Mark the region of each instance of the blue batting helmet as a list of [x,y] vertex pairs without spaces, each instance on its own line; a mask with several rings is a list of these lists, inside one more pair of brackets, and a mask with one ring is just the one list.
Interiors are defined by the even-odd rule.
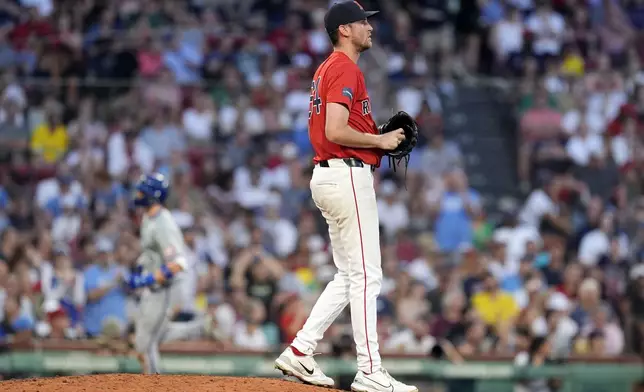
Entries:
[[169,193],[169,182],[163,174],[157,173],[142,175],[141,177],[135,186],[134,192],[133,202],[135,206],[144,207],[148,207],[154,204],[163,204],[167,198]]

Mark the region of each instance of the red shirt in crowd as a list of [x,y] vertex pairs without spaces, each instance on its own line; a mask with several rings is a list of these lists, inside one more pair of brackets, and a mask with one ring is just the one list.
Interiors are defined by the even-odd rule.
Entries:
[[55,41],[54,30],[50,24],[45,20],[30,20],[19,24],[14,27],[10,34],[10,38],[13,46],[16,50],[21,50],[25,48],[30,37],[35,36],[42,40],[51,41]]
[[314,163],[335,158],[356,158],[367,164],[379,166],[382,153],[381,149],[354,148],[343,146],[330,142],[325,136],[326,118],[326,104],[331,103],[338,103],[347,107],[350,111],[348,125],[353,129],[359,132],[377,134],[378,130],[371,113],[371,104],[367,91],[363,74],[359,67],[344,53],[335,51],[319,66],[315,73],[311,88],[309,120],[309,135],[315,154]]

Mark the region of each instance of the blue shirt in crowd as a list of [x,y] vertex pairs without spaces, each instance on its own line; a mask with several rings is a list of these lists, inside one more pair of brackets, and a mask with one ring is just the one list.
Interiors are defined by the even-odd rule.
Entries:
[[[126,323],[126,295],[124,290],[118,286],[113,288],[100,299],[91,303],[89,300],[84,310],[84,323],[87,333],[93,336],[100,334],[102,330],[102,325],[105,319],[111,317]],[[85,283],[85,289],[88,294],[96,289],[112,284],[118,277],[119,273],[123,271],[122,267],[118,266],[111,266],[105,269],[97,265],[92,265],[87,268],[84,273]]]
[[[466,210],[463,198],[460,193],[446,191],[442,197],[440,209],[435,224],[435,238],[441,251],[448,252],[456,251],[458,247],[464,244],[471,244],[473,239],[473,234],[472,221]],[[480,204],[480,196],[476,191],[470,189],[467,194],[471,203]]]

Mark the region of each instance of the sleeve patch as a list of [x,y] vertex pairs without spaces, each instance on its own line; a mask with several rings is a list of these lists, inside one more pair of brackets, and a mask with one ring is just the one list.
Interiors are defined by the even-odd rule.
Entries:
[[178,255],[176,248],[174,246],[170,245],[171,246],[166,247],[163,252],[166,259],[166,260],[171,259],[172,259]]
[[353,91],[352,89],[348,87],[344,87],[342,90],[342,95],[348,98],[349,98],[350,101],[353,101]]

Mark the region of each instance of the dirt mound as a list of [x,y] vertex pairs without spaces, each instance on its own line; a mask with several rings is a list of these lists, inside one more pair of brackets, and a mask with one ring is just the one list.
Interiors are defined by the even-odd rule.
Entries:
[[101,375],[24,379],[0,382],[0,390],[4,392],[45,392],[54,391],[77,392],[96,392],[101,391],[128,392],[243,392],[329,392],[329,389],[315,387],[279,379],[271,379],[247,377],[224,377],[181,375],[151,375],[129,374],[106,374]]

